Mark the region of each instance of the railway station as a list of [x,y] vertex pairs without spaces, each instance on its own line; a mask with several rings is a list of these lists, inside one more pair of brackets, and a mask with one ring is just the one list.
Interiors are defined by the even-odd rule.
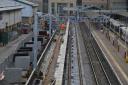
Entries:
[[[84,0],[45,0],[0,0],[0,1],[4,3],[0,3],[0,85],[128,85],[128,0],[106,0],[108,1],[100,0],[90,0],[92,1]],[[7,41],[6,44],[3,40]],[[12,37],[10,36],[15,35]]]

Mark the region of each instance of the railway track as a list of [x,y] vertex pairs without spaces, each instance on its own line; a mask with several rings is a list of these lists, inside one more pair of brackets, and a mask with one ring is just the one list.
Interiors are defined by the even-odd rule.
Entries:
[[68,72],[67,80],[67,84],[65,85],[83,85],[82,75],[81,71],[81,67],[80,60],[77,47],[77,43],[76,32],[76,28],[71,25],[71,29],[69,31],[68,45],[67,52],[67,60],[66,58],[67,64],[67,74]]
[[[77,54],[78,54],[77,59],[78,59],[78,67],[79,67],[79,80],[80,80],[80,85],[85,85],[83,84],[83,78],[82,78],[82,66],[81,67],[80,54],[79,54],[79,49],[78,49],[78,40],[76,36],[76,47],[77,47]],[[77,31],[75,26],[75,33],[77,33],[76,31]],[[76,35],[76,34],[75,34]]]
[[70,58],[71,54],[71,43],[70,45],[71,41],[71,39],[70,30],[69,32],[68,45],[69,48],[67,48],[67,57],[66,55],[67,61],[67,75],[68,73],[67,80],[67,85],[71,85],[71,56]]
[[86,24],[82,22],[83,23],[79,23],[81,32],[83,39],[87,54],[87,56],[88,56],[91,69],[92,69],[93,75],[94,76],[96,85],[120,85],[119,81],[118,80],[110,67],[108,63],[104,57],[96,42],[92,36],[90,31],[86,25]]

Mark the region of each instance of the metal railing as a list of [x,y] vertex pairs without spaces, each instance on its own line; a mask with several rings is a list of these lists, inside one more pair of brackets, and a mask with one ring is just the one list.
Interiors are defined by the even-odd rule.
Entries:
[[52,83],[49,85],[55,85],[56,80],[54,79]]
[[40,69],[44,60],[44,58],[52,43],[53,39],[56,34],[56,30],[54,33],[47,44],[39,59],[37,62],[37,64],[36,68],[34,68],[29,77],[26,83],[24,84],[27,85],[33,85],[33,81],[36,77],[37,79],[40,71]]

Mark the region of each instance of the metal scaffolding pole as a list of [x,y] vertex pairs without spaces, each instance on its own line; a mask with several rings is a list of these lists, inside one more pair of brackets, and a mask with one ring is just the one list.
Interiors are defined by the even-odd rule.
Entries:
[[37,43],[37,37],[38,33],[37,35],[38,30],[37,32],[38,28],[37,30],[38,26],[38,17],[37,12],[35,12],[34,21],[34,30],[33,28],[34,36],[34,44],[33,49],[34,53],[33,60],[33,64],[34,68],[36,68],[37,60],[37,46],[38,48]]
[[79,21],[79,8],[77,6],[77,21]]
[[49,32],[50,38],[52,36],[51,32],[52,28],[51,25],[52,27],[52,18],[51,14],[52,16],[51,7],[51,3],[49,3],[49,15],[50,19],[49,24]]

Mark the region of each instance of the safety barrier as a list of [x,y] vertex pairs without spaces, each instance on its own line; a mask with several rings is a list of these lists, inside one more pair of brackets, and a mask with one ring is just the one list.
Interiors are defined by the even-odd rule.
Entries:
[[27,85],[33,85],[33,80],[37,77],[39,76],[41,67],[42,67],[42,64],[44,60],[44,58],[46,55],[46,54],[48,51],[50,47],[55,35],[56,35],[56,31],[55,30],[54,34],[53,34],[45,48],[38,61],[37,64],[36,68],[34,68],[29,77],[26,83],[24,84]]

